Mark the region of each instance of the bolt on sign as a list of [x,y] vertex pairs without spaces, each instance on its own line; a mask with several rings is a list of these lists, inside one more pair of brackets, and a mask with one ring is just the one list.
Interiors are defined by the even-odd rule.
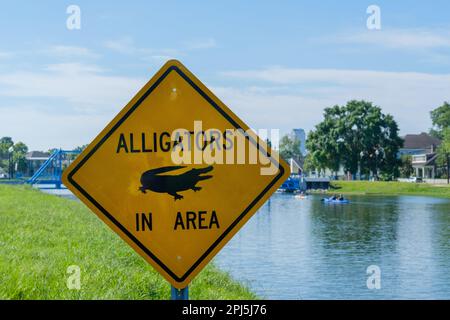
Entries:
[[172,60],[167,62],[90,144],[64,172],[63,183],[103,221],[122,238],[175,287],[180,289],[186,287],[190,282],[237,232],[282,183],[289,175],[288,166],[279,156],[185,67],[178,61]]

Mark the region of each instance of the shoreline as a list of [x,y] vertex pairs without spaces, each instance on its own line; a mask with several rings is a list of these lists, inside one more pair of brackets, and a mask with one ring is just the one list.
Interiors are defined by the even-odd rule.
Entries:
[[[437,186],[424,183],[394,182],[370,181],[332,181],[330,184],[330,189],[322,194],[332,194],[361,195],[394,196],[399,196],[403,195],[431,197],[450,199],[450,185],[441,185]],[[312,192],[315,194],[321,194],[316,192]]]

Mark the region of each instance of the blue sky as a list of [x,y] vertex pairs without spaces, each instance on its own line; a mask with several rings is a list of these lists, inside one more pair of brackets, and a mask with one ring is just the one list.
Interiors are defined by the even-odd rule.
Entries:
[[[98,133],[162,65],[167,59],[175,58],[181,61],[246,122],[254,128],[277,128],[284,132],[296,127],[311,129],[321,118],[324,108],[353,99],[367,99],[382,107],[385,112],[393,114],[400,126],[402,134],[426,131],[430,128],[429,111],[450,98],[450,3],[446,1],[347,1],[159,1],[54,1],[19,1],[0,3],[0,136],[11,136],[28,144],[30,149],[69,148],[90,142]],[[81,8],[81,30],[68,30],[66,8],[73,3]],[[368,30],[366,8],[373,3],[381,8],[381,30]]]

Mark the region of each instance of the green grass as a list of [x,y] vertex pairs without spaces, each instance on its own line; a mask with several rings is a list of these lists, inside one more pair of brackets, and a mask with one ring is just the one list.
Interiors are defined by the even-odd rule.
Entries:
[[0,184],[11,184],[22,183],[27,180],[25,179],[27,178],[23,178],[19,179],[16,178],[12,179],[0,179]]
[[394,182],[366,181],[333,181],[329,193],[358,194],[400,195],[414,195],[450,198],[450,186],[446,185],[440,186],[434,186],[429,184],[423,183]]
[[[123,241],[81,203],[42,193],[23,186],[12,186],[0,185],[0,299],[170,299],[170,286],[163,278]],[[242,285],[232,280],[230,276],[210,264],[194,280],[190,286],[190,299],[253,299],[258,298]],[[68,275],[67,267],[71,265],[78,265],[81,269],[81,290],[68,290],[66,283]]]

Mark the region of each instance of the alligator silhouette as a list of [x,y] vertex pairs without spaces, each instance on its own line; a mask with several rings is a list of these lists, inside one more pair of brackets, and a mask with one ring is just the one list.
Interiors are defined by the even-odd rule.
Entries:
[[185,168],[187,166],[168,166],[149,170],[143,173],[142,174],[140,179],[141,185],[138,190],[145,194],[147,189],[148,190],[159,193],[167,193],[173,196],[175,201],[184,198],[178,192],[189,190],[192,190],[196,192],[201,190],[203,188],[195,186],[199,181],[209,179],[213,177],[212,175],[206,175],[202,176],[200,175],[212,171],[214,166],[209,166],[204,168],[192,169],[184,173],[177,175],[163,175],[163,173],[169,172]]

